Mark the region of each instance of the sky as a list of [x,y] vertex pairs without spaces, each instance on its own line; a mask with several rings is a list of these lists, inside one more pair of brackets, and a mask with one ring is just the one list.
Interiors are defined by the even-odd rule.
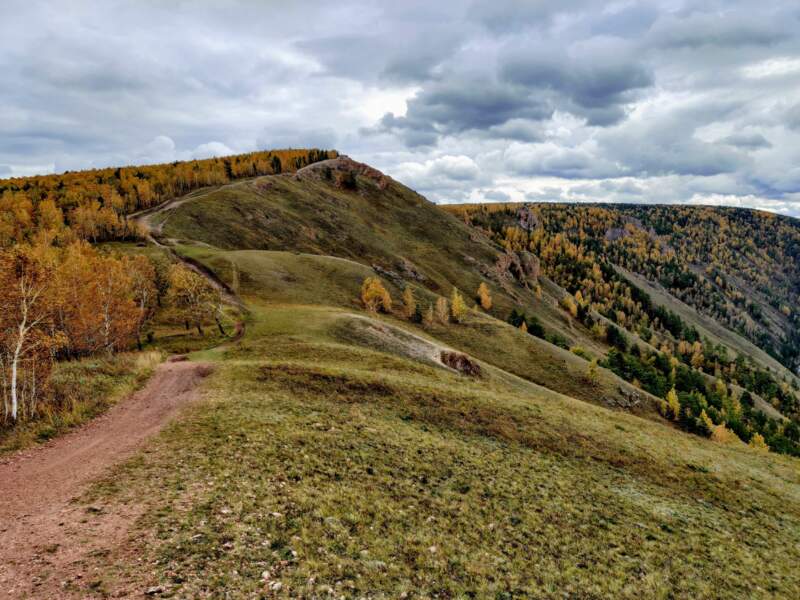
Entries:
[[0,178],[104,166],[172,161],[283,147],[331,147],[378,168],[437,202],[543,201],[670,203],[746,206],[800,216],[800,5],[795,1],[724,0],[608,2],[573,0],[380,1],[202,0],[3,0],[0,4]]

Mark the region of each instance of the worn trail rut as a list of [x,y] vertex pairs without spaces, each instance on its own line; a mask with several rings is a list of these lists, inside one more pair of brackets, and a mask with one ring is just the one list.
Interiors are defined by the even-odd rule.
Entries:
[[80,507],[71,501],[87,489],[88,485],[114,465],[131,456],[147,438],[159,431],[183,406],[198,395],[197,383],[212,370],[207,363],[183,362],[166,362],[159,366],[146,387],[114,406],[105,414],[78,430],[41,447],[15,455],[0,464],[0,598],[61,598],[69,595],[75,581],[88,580],[93,574],[82,572],[82,559],[91,553],[106,552],[122,542],[136,514],[136,507],[130,506],[119,509],[125,512],[107,513],[101,508]]

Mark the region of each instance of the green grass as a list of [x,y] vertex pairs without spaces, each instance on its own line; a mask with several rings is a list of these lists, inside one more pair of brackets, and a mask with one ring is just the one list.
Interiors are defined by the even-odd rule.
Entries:
[[[504,320],[513,308],[524,308],[528,314],[538,316],[548,331],[564,337],[570,345],[578,345],[602,354],[608,347],[597,342],[582,325],[570,321],[556,305],[563,291],[545,280],[543,298],[539,299],[510,275],[495,276],[493,267],[503,251],[458,219],[396,182],[383,189],[367,178],[360,177],[357,192],[341,190],[313,175],[304,175],[299,179],[293,176],[267,177],[210,190],[164,213],[163,239],[184,242],[198,242],[208,249],[285,251],[344,258],[371,268],[376,265],[394,273],[403,280],[448,297],[454,285],[470,300],[481,282],[488,283],[494,298],[493,314]],[[403,269],[403,263],[410,263],[423,279],[417,280]]]
[[[103,581],[93,582],[110,593],[133,579],[138,594],[149,586],[163,586],[162,597],[411,598],[794,598],[800,586],[800,463],[788,457],[760,453],[741,444],[722,445],[676,430],[667,423],[597,406],[631,388],[603,369],[596,389],[584,383],[585,359],[526,335],[501,321],[517,304],[592,356],[606,350],[554,305],[560,289],[545,280],[542,300],[514,282],[491,280],[496,306],[491,315],[471,313],[463,324],[424,329],[392,315],[367,316],[357,303],[359,285],[375,264],[394,270],[402,257],[412,261],[426,279],[412,284],[424,303],[456,284],[466,293],[476,288],[499,251],[471,234],[462,224],[395,184],[380,193],[371,182],[359,180],[358,193],[344,193],[320,181],[272,177],[209,191],[163,215],[165,238],[174,238],[176,250],[210,267],[248,303],[247,335],[237,342],[196,351],[191,358],[215,361],[215,372],[204,381],[203,396],[136,457],[96,484],[84,499],[113,513],[119,504],[137,504],[142,511],[124,551],[95,559]],[[470,379],[436,363],[442,345],[465,351],[480,361],[483,376]],[[384,278],[395,299],[409,279]]]
[[[417,334],[426,336],[470,354],[479,359],[537,384],[582,400],[605,405],[615,405],[623,399],[622,389],[627,393],[637,392],[641,398],[641,404],[632,410],[641,414],[656,414],[654,399],[646,393],[633,387],[609,371],[601,369],[597,386],[588,386],[584,380],[588,364],[583,358],[538,338],[523,333],[504,322],[478,311],[471,312],[464,325],[436,325],[427,331],[417,326]],[[355,261],[334,257],[288,252],[247,250],[223,251],[202,246],[180,245],[178,251],[210,267],[227,283],[232,283],[234,269],[238,274],[240,294],[245,297],[287,304],[319,304],[360,311],[359,292],[363,279],[374,274],[373,270]],[[420,285],[415,285],[415,294],[422,305],[435,302],[435,295]],[[397,302],[402,290],[390,280],[386,280],[387,287]],[[405,321],[388,318],[392,322],[411,329],[415,326]]]
[[[141,521],[141,557],[153,566],[147,585],[163,585],[173,597],[326,596],[331,589],[337,597],[541,597],[690,598],[791,597],[800,582],[795,566],[800,555],[800,474],[795,460],[754,452],[743,446],[725,447],[628,414],[612,412],[526,384],[511,385],[493,370],[477,381],[411,359],[343,341],[339,324],[346,315],[340,309],[264,304],[255,306],[247,339],[217,352],[217,371],[208,381],[204,402],[167,430],[148,454],[127,465],[94,490],[93,502],[145,502],[147,509]],[[105,572],[110,581],[130,567],[123,562]],[[261,575],[282,583],[279,591],[269,590]]]

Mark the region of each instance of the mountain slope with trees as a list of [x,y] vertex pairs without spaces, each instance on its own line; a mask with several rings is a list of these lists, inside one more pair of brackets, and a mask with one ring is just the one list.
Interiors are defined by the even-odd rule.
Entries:
[[[73,534],[69,560],[55,560],[17,591],[68,597],[120,597],[145,594],[179,597],[545,597],[791,597],[799,585],[800,479],[796,455],[796,385],[790,369],[742,335],[643,272],[625,253],[644,259],[627,234],[566,226],[585,218],[565,206],[548,227],[532,207],[441,208],[366,165],[338,155],[289,172],[273,173],[194,190],[135,219],[142,241],[117,240],[94,244],[62,238],[10,246],[6,278],[19,289],[22,255],[60,275],[31,281],[69,281],[45,293],[52,366],[73,365],[81,378],[88,361],[112,361],[137,349],[137,337],[145,350],[190,352],[187,359],[214,365],[197,401],[138,456],[110,472],[73,504],[84,529]],[[121,284],[123,306],[113,311],[91,310],[75,299],[80,282]],[[78,542],[102,532],[109,514],[125,521],[99,552]],[[67,309],[81,315],[76,328],[50,326]],[[120,317],[117,336],[105,337],[105,313]],[[619,239],[632,247],[613,255],[606,247]],[[132,263],[142,263],[146,278],[130,277]],[[2,322],[4,332],[15,331],[12,320]]]

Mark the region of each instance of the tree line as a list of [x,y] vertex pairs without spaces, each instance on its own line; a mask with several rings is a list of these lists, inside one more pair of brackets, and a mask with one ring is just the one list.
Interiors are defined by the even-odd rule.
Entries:
[[0,180],[0,249],[19,243],[53,243],[65,245],[77,239],[93,242],[139,238],[142,234],[127,216],[203,187],[225,184],[238,179],[294,171],[309,164],[337,156],[335,151],[312,149],[288,149],[256,152],[232,156],[145,166],[109,168]]
[[51,245],[16,245],[0,254],[0,364],[0,394],[3,406],[2,420],[6,425],[32,419],[47,407],[50,396],[49,379],[55,361],[116,352],[142,345],[143,332],[159,306],[167,307],[180,319],[201,329],[203,323],[219,317],[222,305],[219,292],[204,278],[180,264],[172,264],[165,258],[151,258],[143,255],[121,256],[102,252],[84,241],[76,241],[63,248]]

